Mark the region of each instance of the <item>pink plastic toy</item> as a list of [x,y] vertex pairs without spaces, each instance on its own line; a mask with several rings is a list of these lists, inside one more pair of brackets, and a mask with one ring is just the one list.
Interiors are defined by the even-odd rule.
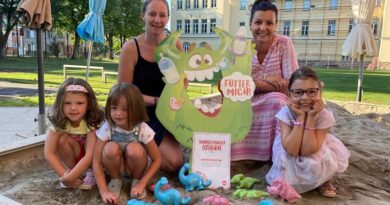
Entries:
[[227,199],[219,195],[212,195],[210,196],[209,196],[203,199],[203,201],[204,203],[208,203],[210,205],[232,205],[232,203]]
[[268,193],[274,196],[279,196],[282,200],[286,200],[290,203],[294,203],[295,202],[301,198],[301,195],[295,191],[293,187],[283,179],[275,179],[270,186],[267,187]]

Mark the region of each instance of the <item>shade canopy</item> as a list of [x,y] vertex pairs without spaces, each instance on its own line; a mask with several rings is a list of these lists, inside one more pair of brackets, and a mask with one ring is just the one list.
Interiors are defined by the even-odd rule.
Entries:
[[23,24],[27,25],[30,29],[34,29],[41,28],[45,30],[50,30],[52,26],[51,4],[50,0],[21,0],[18,5],[17,10],[17,11],[22,13],[20,20]]
[[375,5],[375,0],[351,0],[352,6],[352,11],[354,16],[354,20],[356,24],[352,29],[345,41],[342,47],[342,55],[351,57],[355,59],[362,55],[373,56],[377,55],[377,49],[371,27],[371,18],[372,18]]
[[77,32],[82,39],[99,43],[103,43],[104,41],[104,28],[103,23],[102,16],[104,12],[106,4],[106,0],[89,0],[89,9],[90,11],[84,20],[79,24],[77,28]]

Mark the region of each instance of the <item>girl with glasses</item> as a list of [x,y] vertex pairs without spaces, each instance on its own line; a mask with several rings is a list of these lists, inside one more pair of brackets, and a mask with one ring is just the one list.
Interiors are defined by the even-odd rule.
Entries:
[[330,181],[333,175],[337,172],[344,172],[348,166],[348,160],[350,153],[341,141],[328,132],[335,123],[333,113],[325,108],[322,98],[321,90],[324,84],[320,80],[315,72],[309,68],[301,68],[293,73],[288,86],[290,101],[287,105],[280,110],[276,116],[278,120],[277,134],[273,145],[272,166],[265,178],[270,185],[276,179],[283,180],[289,184],[299,193],[303,193],[314,189],[318,187],[321,195],[327,197],[334,197],[337,191]]

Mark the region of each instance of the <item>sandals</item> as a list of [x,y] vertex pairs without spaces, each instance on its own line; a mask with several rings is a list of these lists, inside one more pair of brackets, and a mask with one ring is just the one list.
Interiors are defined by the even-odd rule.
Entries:
[[330,181],[328,181],[326,182],[319,187],[320,196],[321,195],[325,197],[332,198],[336,196],[336,189]]

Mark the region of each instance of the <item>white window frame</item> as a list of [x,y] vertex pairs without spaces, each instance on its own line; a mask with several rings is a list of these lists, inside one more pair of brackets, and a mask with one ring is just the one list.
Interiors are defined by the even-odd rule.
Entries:
[[213,29],[215,26],[216,28],[216,19],[215,18],[211,18],[210,21],[210,33],[215,33]]
[[201,22],[201,33],[207,33],[207,19],[202,19]]
[[283,35],[289,36],[290,34],[291,22],[289,21],[284,21],[283,28]]
[[177,0],[177,10],[179,10],[183,9],[183,0]]
[[336,0],[330,0],[329,3],[329,9],[337,9],[338,7],[338,2],[340,1]]
[[247,0],[240,0],[240,10],[246,10],[247,2]]
[[208,0],[202,0],[202,8],[207,8],[208,4],[207,6]]
[[373,34],[373,35],[377,35],[378,31],[378,21],[376,20],[372,20],[371,23],[371,27]]
[[175,23],[177,23],[176,27],[176,31],[182,30],[182,20],[177,20],[177,22]]
[[285,11],[292,11],[292,0],[285,0],[285,2],[284,7]]
[[195,34],[199,33],[199,20],[198,19],[194,19],[192,20],[193,28],[193,33]]
[[336,34],[336,20],[328,20],[328,30],[327,32],[328,36],[335,36]]
[[199,7],[199,0],[194,0],[193,7],[194,9],[198,9]]
[[184,33],[186,34],[190,33],[190,30],[191,24],[189,19],[186,19],[184,22]]
[[185,0],[185,9],[187,10],[191,8],[190,5],[190,3],[191,5],[190,0]]
[[309,21],[307,20],[303,21],[302,20],[302,25],[301,30],[302,28],[301,32],[301,36],[308,36],[309,34]]
[[303,3],[303,10],[305,11],[309,11],[311,8],[311,0],[304,0]]
[[217,0],[211,0],[211,8],[216,8],[217,6]]

